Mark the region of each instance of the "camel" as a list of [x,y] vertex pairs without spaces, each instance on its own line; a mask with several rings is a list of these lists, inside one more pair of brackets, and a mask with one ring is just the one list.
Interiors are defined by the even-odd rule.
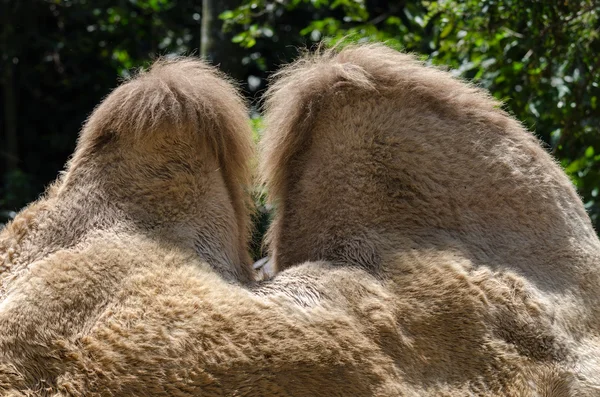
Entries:
[[245,107],[233,85],[214,69],[195,59],[163,60],[116,89],[98,106],[84,126],[73,158],[45,196],[25,209],[0,234],[0,393],[10,396],[465,396],[595,396],[599,390],[600,357],[598,300],[600,244],[569,180],[536,140],[482,91],[379,44],[308,54],[276,74],[265,108],[267,127],[261,145],[261,174],[277,210],[268,238],[276,275],[269,281],[255,282],[247,250],[252,147]]

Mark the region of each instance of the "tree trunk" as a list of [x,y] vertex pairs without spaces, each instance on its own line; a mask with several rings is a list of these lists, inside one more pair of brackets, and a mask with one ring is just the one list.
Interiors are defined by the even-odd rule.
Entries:
[[200,53],[202,57],[219,66],[220,69],[232,77],[239,80],[244,77],[243,65],[241,63],[241,50],[238,44],[230,42],[234,34],[222,31],[223,21],[219,19],[219,15],[226,10],[231,10],[236,8],[241,4],[241,0],[203,0],[201,31],[201,45]]
[[13,61],[14,56],[11,47],[14,38],[13,29],[10,16],[14,14],[9,0],[4,0],[2,3],[2,26],[1,41],[3,49],[2,59],[4,72],[1,78],[4,121],[4,140],[5,144],[0,151],[0,156],[3,157],[6,167],[6,171],[14,170],[18,164],[18,147],[17,124],[17,99],[14,81],[15,79],[15,64]]
[[6,145],[2,151],[2,155],[6,158],[6,167],[7,171],[15,170],[18,164],[18,148],[17,125],[17,103],[16,94],[14,88],[14,68],[11,58],[5,62],[5,74],[3,84],[3,95],[5,123],[5,139]]

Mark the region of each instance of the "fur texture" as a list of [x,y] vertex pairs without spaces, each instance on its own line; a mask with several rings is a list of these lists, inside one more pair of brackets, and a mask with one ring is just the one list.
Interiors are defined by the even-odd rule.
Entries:
[[173,241],[185,248],[191,248],[229,279],[248,281],[251,277],[247,247],[250,207],[244,189],[249,186],[251,174],[248,163],[254,152],[244,104],[234,87],[219,73],[202,62],[190,59],[158,60],[151,68],[114,90],[94,111],[83,128],[76,151],[63,174],[50,188],[44,197],[24,210],[3,232],[1,241],[3,277],[20,273],[26,266],[58,250],[72,247],[82,242],[91,231],[135,231]]
[[45,197],[20,213],[0,234],[0,395],[14,396],[215,396],[414,395],[411,385],[402,384],[402,375],[377,341],[393,326],[389,297],[379,281],[359,270],[333,268],[327,264],[293,269],[269,284],[243,286],[250,278],[246,260],[245,230],[248,217],[241,190],[248,179],[250,134],[244,108],[234,89],[217,73],[197,60],[162,62],[118,88],[96,110],[84,128],[72,161]]
[[574,395],[600,395],[600,294],[600,244],[582,204],[566,175],[523,127],[504,112],[488,94],[437,69],[423,65],[413,57],[377,44],[321,52],[305,56],[279,72],[266,97],[266,133],[262,143],[262,176],[278,209],[269,237],[274,265],[282,271],[305,261],[325,261],[333,265],[358,267],[381,279],[394,302],[393,326],[382,342],[407,382],[444,395],[484,394],[569,396]]
[[[311,56],[284,70],[271,91],[263,168],[279,209],[271,234],[276,264],[283,270],[271,281],[245,286],[239,242],[244,217],[230,192],[248,177],[223,165],[237,148],[248,148],[249,133],[243,115],[244,109],[228,84],[198,61],[182,61],[164,66],[173,70],[170,87],[184,85],[197,94],[167,96],[155,102],[158,87],[152,71],[122,86],[99,107],[85,128],[70,167],[46,197],[23,212],[1,233],[0,393],[12,396],[426,396],[597,396],[599,358],[596,303],[598,242],[567,179],[522,128],[499,110],[473,111],[483,138],[497,125],[486,118],[492,114],[499,124],[494,134],[511,138],[492,152],[482,152],[480,169],[458,154],[475,150],[468,111],[461,102],[451,102],[450,86],[471,106],[486,97],[443,73],[424,67],[406,56],[381,47],[361,47]],[[546,199],[535,201],[541,222],[555,222],[557,237],[544,241],[551,229],[523,230],[517,209],[508,211],[527,190],[520,178],[530,175],[519,160],[523,150],[532,150],[550,190]],[[486,202],[444,207],[444,196],[487,186],[481,197],[506,212],[475,227]],[[214,135],[171,118],[173,109],[203,109],[185,114],[214,126]],[[557,262],[547,265],[548,276],[534,267],[544,251],[555,252]],[[111,126],[111,139],[97,139],[89,124]],[[506,245],[519,237],[536,239],[514,247],[515,261],[509,260]],[[548,219],[545,211],[554,211],[553,202],[574,219]],[[405,81],[418,96],[405,100],[400,82],[393,92],[393,81]],[[438,101],[419,93],[437,82]],[[133,103],[115,94],[130,89],[140,94]],[[118,106],[144,104],[155,111],[135,112]],[[503,180],[495,182],[494,167],[507,168]],[[522,246],[531,247],[531,268],[526,266]],[[410,147],[402,141],[429,132]],[[438,152],[452,135],[457,145]],[[455,166],[458,180],[442,178]],[[456,216],[454,229],[441,221]],[[376,79],[381,67],[390,80]],[[136,90],[145,81],[156,89]],[[240,120],[234,125],[209,120]],[[336,72],[353,78],[336,81]],[[247,158],[236,157],[243,171]],[[502,181],[515,190],[504,193]],[[410,64],[414,73],[402,72]]]
[[[0,364],[7,374],[13,373],[30,388],[43,387],[35,382],[52,382],[61,367],[54,368],[48,362],[58,343],[70,343],[91,329],[104,311],[113,303],[141,262],[132,253],[139,251],[136,240],[143,238],[199,258],[229,282],[247,283],[253,278],[247,246],[250,207],[245,192],[250,182],[250,161],[253,149],[246,108],[234,87],[218,72],[201,61],[190,59],[158,60],[151,68],[114,90],[95,110],[83,128],[76,151],[65,172],[49,189],[45,196],[21,212],[0,234]],[[150,264],[162,262],[162,254],[155,256],[140,253]]]

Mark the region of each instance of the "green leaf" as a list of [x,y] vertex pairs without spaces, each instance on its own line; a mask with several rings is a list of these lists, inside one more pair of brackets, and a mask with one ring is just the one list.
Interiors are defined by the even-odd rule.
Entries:
[[219,19],[224,20],[232,19],[235,17],[235,13],[233,11],[229,10],[223,12],[219,15]]
[[440,39],[443,39],[447,37],[452,31],[454,27],[455,26],[451,23],[447,23],[446,25],[440,33]]
[[588,158],[593,158],[595,153],[594,148],[593,146],[588,146],[585,152],[585,157]]
[[236,35],[230,40],[234,43],[240,43],[245,40],[246,36],[247,38],[247,34],[246,32],[242,32],[242,33]]

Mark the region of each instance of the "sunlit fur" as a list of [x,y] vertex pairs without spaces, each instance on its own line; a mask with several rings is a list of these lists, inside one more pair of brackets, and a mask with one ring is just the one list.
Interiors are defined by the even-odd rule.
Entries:
[[253,151],[245,106],[234,88],[222,75],[199,60],[185,59],[159,60],[147,72],[142,72],[113,91],[94,111],[84,126],[75,152],[65,171],[42,198],[21,212],[2,234],[0,245],[4,268],[9,271],[2,276],[19,274],[23,267],[58,250],[72,247],[85,241],[90,233],[140,232],[154,238],[169,240],[185,248],[191,248],[229,279],[250,280],[249,259],[246,246],[248,236],[250,208],[244,191],[250,184],[250,171],[248,163]]
[[423,394],[463,396],[469,393],[499,395],[591,396],[600,394],[600,244],[582,204],[566,175],[529,132],[510,116],[485,91],[452,77],[449,73],[425,65],[416,58],[379,45],[363,45],[309,54],[278,72],[266,98],[266,130],[262,144],[262,174],[278,213],[268,234],[274,263],[280,271],[307,261],[325,261],[334,266],[360,268],[380,279],[390,296],[391,327],[378,341],[407,381]]
[[59,344],[74,343],[93,327],[105,313],[127,297],[126,286],[137,268],[169,262],[169,256],[139,242],[144,241],[205,263],[230,283],[247,283],[253,279],[248,247],[250,206],[246,195],[250,182],[250,160],[253,155],[253,146],[246,108],[236,89],[222,74],[196,58],[160,59],[149,69],[118,87],[96,108],[83,127],[75,153],[63,173],[43,197],[19,213],[0,235],[0,390],[6,386],[6,373],[24,377],[27,386],[45,388],[43,382],[53,382],[53,365],[48,361]]
[[[22,212],[1,234],[0,359],[0,394],[14,396],[434,396],[596,396],[598,384],[598,244],[580,203],[566,177],[527,133],[477,90],[384,47],[368,46],[310,55],[282,71],[269,94],[263,170],[278,210],[271,234],[276,263],[282,271],[270,282],[245,284],[241,239],[246,208],[233,192],[246,183],[250,136],[241,103],[227,82],[203,65],[180,72],[169,87],[194,83],[194,97],[180,95],[181,90],[164,91],[163,100],[155,100],[156,89],[136,90],[153,71],[117,89],[142,93],[135,101],[107,99],[90,119],[67,171],[44,199]],[[166,109],[203,109],[181,113],[210,129],[191,129]],[[147,104],[146,116],[121,105]],[[92,125],[112,127],[96,135]],[[189,60],[163,67],[185,68]],[[163,77],[154,87],[165,87]],[[101,111],[109,103],[113,111]]]
[[84,128],[73,159],[46,196],[18,214],[0,235],[0,394],[4,396],[313,396],[318,395],[385,396],[414,394],[382,343],[394,329],[392,298],[377,279],[360,270],[332,267],[327,264],[294,267],[268,283],[254,284],[247,269],[245,236],[248,215],[242,195],[249,179],[250,133],[244,107],[234,89],[217,73],[196,60],[161,61],[148,72],[122,85],[99,106]]

